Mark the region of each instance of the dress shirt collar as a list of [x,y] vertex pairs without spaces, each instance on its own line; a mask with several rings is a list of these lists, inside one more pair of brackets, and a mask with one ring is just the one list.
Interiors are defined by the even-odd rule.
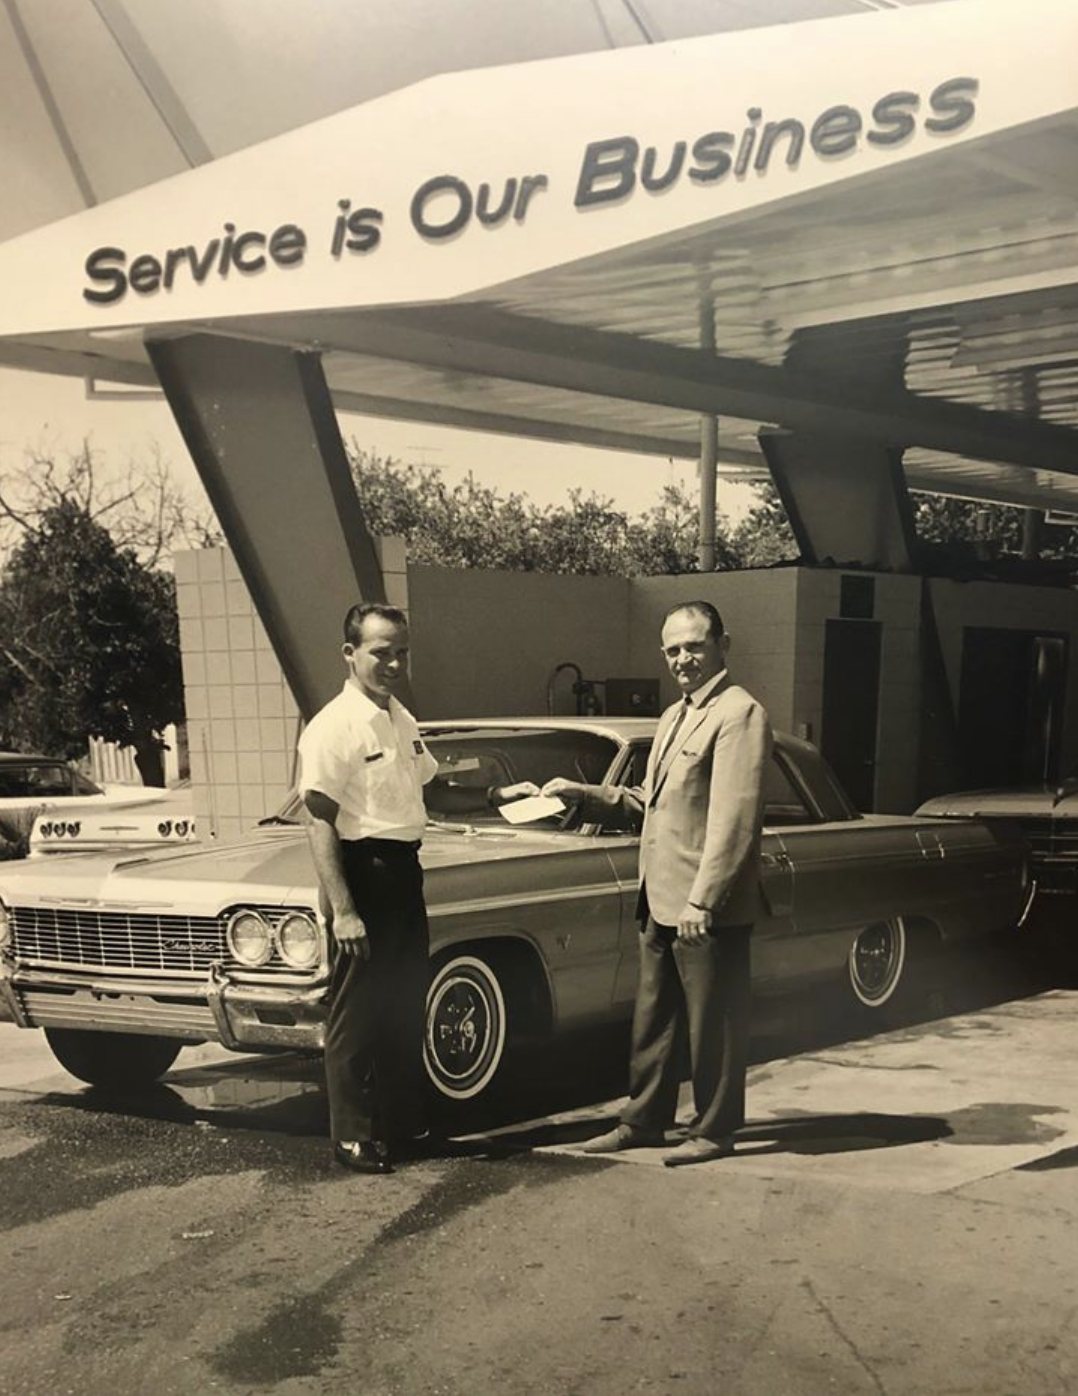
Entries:
[[692,693],[685,695],[686,702],[697,708],[701,707],[712,695],[716,689],[727,677],[728,669],[724,668]]
[[394,705],[398,702],[391,694],[388,708],[384,708],[372,701],[358,684],[349,677],[344,681],[342,692],[348,701],[358,706],[365,720],[371,720],[380,713],[385,715],[392,719]]

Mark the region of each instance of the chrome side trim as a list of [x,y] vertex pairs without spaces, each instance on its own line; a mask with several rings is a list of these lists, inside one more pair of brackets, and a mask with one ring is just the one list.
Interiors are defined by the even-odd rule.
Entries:
[[1037,894],[1038,888],[1037,880],[1034,878],[1030,878],[1030,886],[1026,901],[1020,916],[1016,924],[1016,929],[1021,929],[1025,926],[1031,911]]
[[619,896],[627,884],[608,883],[604,883],[565,889],[553,889],[531,893],[522,893],[438,904],[428,907],[428,919],[478,912],[497,911],[526,906],[561,903],[603,896]]

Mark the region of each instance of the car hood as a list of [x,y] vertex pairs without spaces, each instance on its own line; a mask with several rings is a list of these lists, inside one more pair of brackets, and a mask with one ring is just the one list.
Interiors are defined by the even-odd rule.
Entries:
[[[243,903],[314,905],[317,884],[307,839],[303,830],[290,827],[263,829],[241,841],[216,846],[124,856],[71,852],[62,858],[45,856],[0,865],[0,896],[8,905],[34,903],[106,906],[136,906],[148,913],[179,905],[190,915],[216,915],[228,905]],[[546,855],[567,854],[589,843],[585,837],[559,832],[492,829],[429,829],[420,855],[428,880],[428,900],[437,893],[438,883],[452,870],[479,864],[510,863]]]
[[1078,792],[1072,790],[1057,801],[1055,787],[1032,786],[1023,788],[970,791],[938,796],[922,804],[915,813],[920,816],[947,817],[988,817],[1018,819],[1030,817],[1055,818],[1078,818]]

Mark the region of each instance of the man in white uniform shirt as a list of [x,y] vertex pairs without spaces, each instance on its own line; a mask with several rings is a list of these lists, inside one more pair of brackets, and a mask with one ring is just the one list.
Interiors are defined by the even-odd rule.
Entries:
[[[353,606],[345,616],[342,652],[350,673],[340,693],[317,713],[299,739],[300,789],[310,816],[309,835],[326,917],[336,944],[325,1039],[325,1065],[335,1159],[356,1173],[392,1173],[391,1146],[424,1138],[426,1085],[422,1057],[426,997],[429,981],[429,932],[418,852],[426,821],[423,787],[437,776],[437,762],[425,746],[414,717],[393,695],[408,673],[409,637],[406,616],[396,608],[375,603]],[[531,785],[487,792],[493,805],[535,791]],[[468,800],[474,809],[475,792],[443,790],[440,805]]]

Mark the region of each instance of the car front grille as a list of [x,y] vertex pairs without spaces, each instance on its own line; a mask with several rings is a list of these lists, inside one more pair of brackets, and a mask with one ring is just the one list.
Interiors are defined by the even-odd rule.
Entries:
[[[244,969],[229,954],[226,935],[228,924],[237,907],[229,907],[216,916],[161,915],[133,910],[129,912],[75,907],[15,906],[9,908],[14,959],[25,965],[148,973],[204,979],[215,962],[223,962],[228,967]],[[268,962],[253,972],[259,977],[316,973],[291,969],[275,950]],[[243,904],[243,909],[259,912],[273,929],[295,908]]]
[[1065,860],[1078,863],[1078,819],[1038,819],[1028,818],[1018,821],[1023,833],[1030,844],[1035,859]]
[[148,971],[205,977],[211,964],[226,957],[226,917],[163,916],[138,912],[92,911],[78,908],[14,907],[10,909],[15,957],[21,961],[78,967]]
[[1030,846],[1033,871],[1040,893],[1048,895],[1071,895],[1078,892],[1078,820],[1070,819],[1027,818],[1018,822]]

